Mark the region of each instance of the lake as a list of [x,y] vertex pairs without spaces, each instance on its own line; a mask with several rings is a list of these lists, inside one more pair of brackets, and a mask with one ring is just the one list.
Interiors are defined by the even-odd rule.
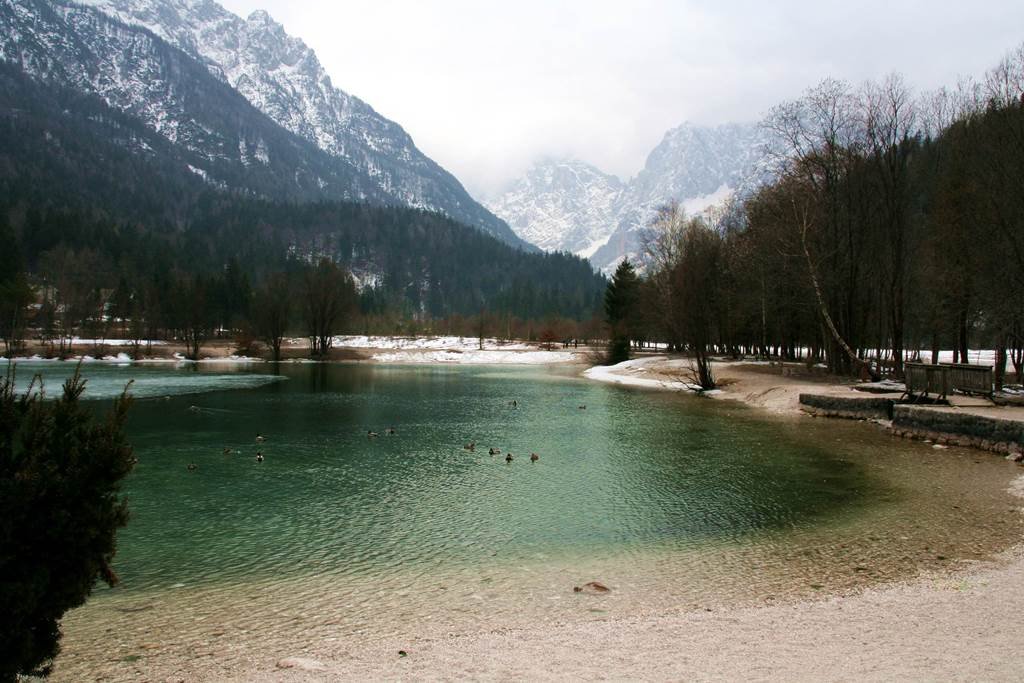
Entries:
[[[990,455],[897,440],[873,425],[805,418],[769,419],[736,403],[612,386],[579,378],[576,368],[270,364],[110,365],[86,364],[87,396],[98,411],[133,378],[130,432],[139,462],[126,484],[132,519],[121,533],[114,565],[123,583],[113,590],[101,586],[87,605],[69,615],[58,676],[105,675],[121,679],[178,661],[209,660],[225,668],[256,645],[284,654],[315,642],[469,631],[669,609],[713,608],[831,594],[989,557],[1019,538],[1019,521],[1004,513],[1015,506],[1005,490],[1016,467]],[[73,366],[57,363],[22,363],[19,378],[40,371],[52,395]],[[575,594],[572,587],[596,580],[613,588],[606,596]]]

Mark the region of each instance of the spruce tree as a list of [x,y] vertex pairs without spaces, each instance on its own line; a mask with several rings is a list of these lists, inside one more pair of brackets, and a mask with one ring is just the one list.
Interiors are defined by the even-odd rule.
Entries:
[[77,371],[64,385],[60,399],[44,400],[41,386],[35,382],[25,394],[16,396],[12,370],[0,384],[0,606],[0,681],[14,681],[19,674],[49,675],[60,646],[60,620],[65,612],[84,603],[98,578],[113,586],[118,580],[110,565],[115,552],[115,533],[129,518],[125,499],[119,495],[121,483],[134,464],[132,449],[125,440],[124,427],[130,402],[126,389],[104,420],[95,419],[80,400],[86,384]]
[[640,282],[632,263],[626,258],[618,266],[607,288],[604,300],[606,319],[611,331],[611,342],[608,355],[608,363],[613,364],[628,360],[630,351],[630,344],[633,333],[633,321],[636,316],[637,298]]

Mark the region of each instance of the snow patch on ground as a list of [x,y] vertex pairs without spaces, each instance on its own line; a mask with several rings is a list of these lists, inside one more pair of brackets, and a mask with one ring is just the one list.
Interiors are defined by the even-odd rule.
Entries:
[[[593,380],[622,385],[656,389],[682,391],[701,392],[699,385],[685,381],[681,379],[676,380],[644,376],[649,370],[648,366],[655,362],[683,373],[688,367],[688,361],[684,360],[669,361],[665,355],[631,360],[610,366],[595,366],[584,371],[583,376]],[[720,393],[720,389],[702,392],[705,396]]]
[[[93,339],[76,337],[72,337],[71,342],[72,345],[113,346],[111,347],[131,346],[135,341],[128,339]],[[148,345],[157,346],[165,345],[167,342],[159,340],[141,340],[139,345],[144,346]]]
[[9,359],[0,355],[0,362],[7,361],[18,363],[23,362],[39,363],[40,362],[74,362],[93,363],[97,362],[116,363],[129,363],[133,362],[131,358],[128,354],[122,352],[115,355],[110,355],[99,358],[90,355],[72,356],[63,359],[59,358],[46,358],[37,354],[25,357],[16,357]]
[[179,353],[174,353],[172,358],[147,358],[136,360],[132,359],[127,353],[120,352],[115,355],[109,355],[98,358],[90,355],[72,356],[63,359],[57,358],[45,358],[37,354],[27,357],[16,357],[12,359],[0,356],[0,362],[6,361],[21,362],[50,362],[115,363],[121,364],[140,363],[171,363],[180,364],[197,362],[202,363],[229,363],[240,364],[263,363],[263,359],[244,356],[233,355],[222,357],[203,358],[197,361],[191,361]]
[[468,364],[514,364],[531,365],[574,362],[576,354],[566,351],[543,351],[481,350],[475,349],[466,351],[453,350],[401,351],[377,354],[372,357],[374,361],[384,363],[408,363],[412,364],[433,363]]
[[[360,335],[356,336],[338,336],[333,338],[332,346],[339,348],[361,348],[415,350],[479,351],[480,343],[477,337],[441,336],[433,337],[392,337]],[[520,351],[529,350],[536,350],[536,346],[519,342],[506,342],[493,338],[484,338],[484,350]]]

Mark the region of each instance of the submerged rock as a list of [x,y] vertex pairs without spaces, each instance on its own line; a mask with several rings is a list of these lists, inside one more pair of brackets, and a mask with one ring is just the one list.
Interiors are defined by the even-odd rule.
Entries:
[[582,587],[578,586],[573,587],[574,592],[579,593],[586,593],[601,594],[610,592],[611,589],[599,582],[593,581],[585,584]]
[[314,659],[298,657],[288,657],[277,662],[276,667],[282,669],[296,669],[304,671],[324,671],[326,668],[324,664]]

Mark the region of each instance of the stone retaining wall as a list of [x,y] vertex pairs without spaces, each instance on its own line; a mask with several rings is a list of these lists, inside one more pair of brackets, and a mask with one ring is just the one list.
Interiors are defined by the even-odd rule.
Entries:
[[799,401],[803,410],[817,416],[832,417],[851,419],[880,419],[887,420],[892,419],[894,399],[866,396],[843,396],[808,394],[799,394]]
[[930,409],[926,407],[903,405],[895,405],[893,412],[892,430],[895,435],[908,438],[932,440],[937,443],[977,448],[1013,456],[1024,456],[1024,422],[981,416],[972,414]]

